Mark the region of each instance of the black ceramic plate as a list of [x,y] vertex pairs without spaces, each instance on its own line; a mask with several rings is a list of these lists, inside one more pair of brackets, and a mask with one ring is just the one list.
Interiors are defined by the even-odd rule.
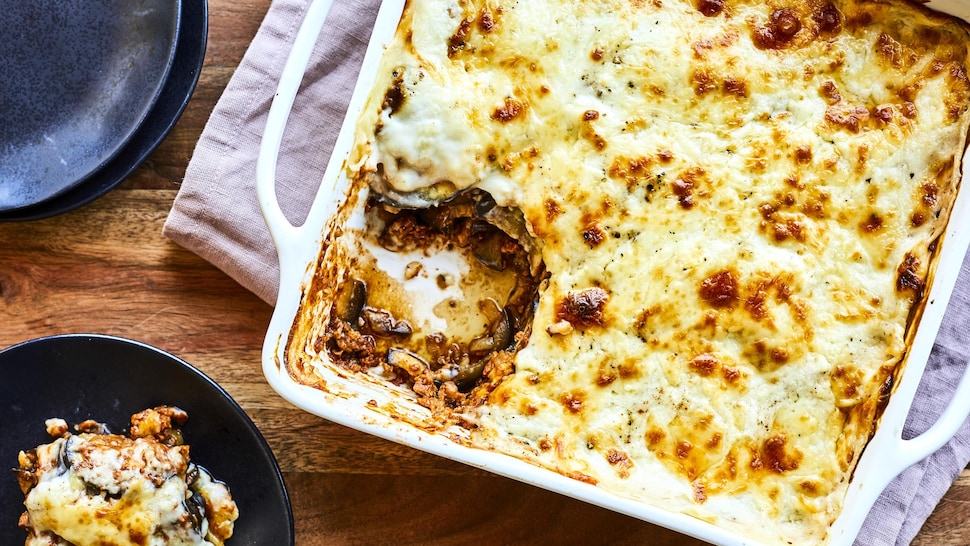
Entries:
[[123,181],[148,157],[169,133],[183,112],[197,84],[204,58],[207,38],[207,5],[205,0],[182,0],[180,4],[181,18],[178,40],[169,76],[154,107],[148,114],[141,126],[117,155],[79,185],[61,194],[37,204],[7,211],[0,210],[0,221],[22,221],[42,219],[69,211],[87,204],[104,195]]
[[[113,337],[93,335],[68,335],[36,339],[0,352],[0,467],[16,468],[18,451],[51,441],[45,431],[44,420],[58,416],[73,424],[89,418],[106,423],[115,431],[125,431],[131,413],[159,405],[175,405],[185,410],[190,417],[182,432],[190,446],[192,459],[228,485],[241,513],[229,545],[293,545],[293,519],[284,483],[270,448],[246,414],[217,384],[182,360],[142,343]],[[23,544],[27,534],[16,525],[23,508],[23,496],[12,471],[0,473],[0,544]]]
[[27,2],[7,2],[0,12],[0,25],[4,30],[0,46],[0,96],[5,104],[0,110],[0,210],[11,210],[38,203],[78,185],[117,154],[132,137],[158,99],[174,59],[180,23],[180,0],[31,0]]

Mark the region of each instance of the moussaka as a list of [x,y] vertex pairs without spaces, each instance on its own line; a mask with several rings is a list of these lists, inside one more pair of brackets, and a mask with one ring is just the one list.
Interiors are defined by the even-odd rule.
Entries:
[[630,499],[694,516],[765,543],[821,543],[840,511],[852,471],[872,434],[904,360],[933,275],[936,253],[959,186],[968,129],[967,24],[908,1],[817,0],[803,2],[718,0],[527,1],[410,0],[382,58],[344,169],[352,187],[330,223],[287,348],[285,367],[299,382],[325,389],[316,367],[331,366],[407,391],[425,411],[398,417],[430,430],[461,430],[452,437],[464,444],[508,454]]

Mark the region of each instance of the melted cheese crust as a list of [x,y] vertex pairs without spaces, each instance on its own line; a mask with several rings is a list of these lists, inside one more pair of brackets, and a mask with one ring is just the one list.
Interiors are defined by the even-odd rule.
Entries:
[[[167,447],[144,439],[130,440],[119,436],[73,435],[43,446],[38,455],[51,465],[27,495],[24,503],[33,532],[42,543],[50,538],[51,533],[71,544],[208,544],[193,528],[184,503],[189,494],[185,481],[188,459],[188,446]],[[60,459],[71,461],[67,468],[57,468]],[[103,491],[101,495],[90,493],[92,489]]]
[[[190,462],[188,445],[162,442],[172,431],[168,407],[144,410],[133,417],[132,437],[103,433],[68,433],[66,423],[60,419],[48,420],[48,432],[61,437],[20,454],[20,477],[26,493],[21,524],[28,532],[25,545],[97,544],[166,546],[177,545],[220,546],[232,535],[238,509],[227,487],[214,479],[206,470]],[[195,514],[189,507],[194,495],[202,505]]]
[[[730,0],[560,1],[414,0],[408,3],[358,127],[351,177],[374,177],[401,194],[435,188],[482,188],[501,205],[520,208],[537,240],[549,278],[542,290],[529,344],[515,357],[515,370],[474,414],[473,444],[507,452],[625,496],[696,516],[765,542],[817,543],[839,513],[850,474],[875,425],[907,345],[933,266],[933,254],[958,185],[968,123],[967,30],[964,25],[904,2],[751,2]],[[569,309],[595,302],[596,320],[578,320]]]

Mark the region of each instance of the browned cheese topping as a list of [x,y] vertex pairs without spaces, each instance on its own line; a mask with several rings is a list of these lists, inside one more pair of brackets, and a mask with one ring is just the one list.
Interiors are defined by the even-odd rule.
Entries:
[[839,513],[849,478],[878,420],[932,279],[935,253],[959,184],[968,127],[967,26],[909,2],[840,0],[777,2],[730,0],[561,1],[410,0],[385,52],[343,174],[351,185],[347,203],[331,222],[289,351],[288,369],[301,381],[328,389],[318,374],[321,358],[355,377],[389,381],[431,411],[394,414],[423,428],[466,427],[462,441],[516,456],[629,498],[687,513],[766,542],[819,543]]
[[207,470],[189,461],[189,445],[184,443],[180,429],[189,416],[177,407],[161,406],[132,415],[129,435],[112,434],[103,424],[90,420],[78,424],[73,434],[64,420],[55,418],[47,421],[47,429],[54,441],[20,453],[16,474],[25,497],[25,510],[18,523],[27,531],[26,546],[107,544],[153,546],[183,545],[220,546],[232,536],[239,510],[225,485],[214,480]]

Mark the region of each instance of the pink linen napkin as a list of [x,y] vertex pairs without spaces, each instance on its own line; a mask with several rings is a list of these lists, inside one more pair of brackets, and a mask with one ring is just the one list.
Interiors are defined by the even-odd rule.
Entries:
[[[274,0],[253,42],[210,117],[198,143],[163,232],[167,237],[206,259],[267,302],[275,301],[278,285],[278,257],[256,203],[254,186],[256,158],[269,107],[276,90],[277,80],[310,0]],[[300,224],[307,214],[340,128],[379,5],[379,0],[343,0],[335,3],[316,48],[284,134],[277,174],[277,190],[281,206],[292,223]],[[905,471],[889,486],[872,509],[857,543],[868,545],[908,545],[947,490],[970,461],[970,421],[966,421],[952,441],[934,455]],[[970,353],[970,260],[964,262],[956,289],[906,427],[907,438],[916,435],[930,426],[949,400]]]

